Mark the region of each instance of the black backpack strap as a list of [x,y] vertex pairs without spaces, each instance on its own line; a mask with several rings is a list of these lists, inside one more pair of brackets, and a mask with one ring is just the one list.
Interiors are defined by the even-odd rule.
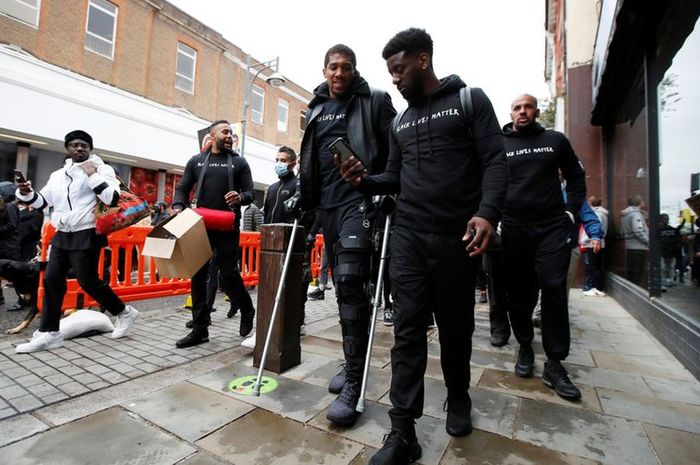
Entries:
[[210,152],[207,152],[203,163],[202,168],[198,177],[197,183],[194,196],[191,203],[191,204],[194,209],[197,205],[198,200],[204,178],[205,173],[208,166],[209,159],[210,155]]
[[474,123],[474,111],[471,89],[468,85],[464,87],[460,88],[459,93],[460,100],[462,107],[467,128],[469,137],[472,138],[474,137],[473,131]]

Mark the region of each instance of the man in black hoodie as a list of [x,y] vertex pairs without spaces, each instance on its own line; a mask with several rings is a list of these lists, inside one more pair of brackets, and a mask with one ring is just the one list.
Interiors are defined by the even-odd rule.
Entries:
[[[197,206],[216,210],[233,211],[236,215],[234,228],[230,231],[206,230],[211,247],[215,253],[224,290],[237,303],[241,305],[241,319],[239,331],[240,336],[247,336],[252,330],[255,310],[237,267],[237,254],[240,237],[240,218],[241,206],[250,204],[253,200],[253,183],[250,168],[246,160],[232,151],[233,133],[230,124],[224,120],[214,121],[210,127],[212,143],[210,150],[193,156],[188,162],[182,177],[175,190],[173,209],[179,210],[189,206],[189,194],[202,178],[195,194]],[[207,306],[207,280],[209,273],[209,262],[207,262],[191,277],[192,309],[192,331],[175,343],[178,348],[191,347],[208,341],[208,327],[211,321],[210,312]]]
[[416,438],[414,420],[423,415],[424,377],[427,361],[426,322],[433,313],[439,330],[441,361],[447,392],[447,411],[446,430],[452,436],[464,436],[471,432],[471,401],[469,396],[471,339],[474,328],[474,289],[479,256],[488,246],[501,215],[501,208],[506,191],[507,169],[500,127],[490,101],[481,89],[468,89],[473,103],[471,117],[465,114],[460,95],[466,84],[455,74],[439,80],[434,73],[432,60],[433,42],[424,30],[412,28],[399,33],[387,43],[382,53],[394,83],[409,104],[408,109],[396,118],[390,139],[391,147],[386,172],[373,176],[364,172],[362,163],[351,158],[340,166],[343,177],[361,192],[375,194],[399,193],[391,242],[392,254],[390,268],[394,299],[394,345],[391,352],[392,374],[390,397],[393,407],[389,412],[392,428],[381,449],[369,462],[375,465],[408,463],[418,459],[422,452]]
[[326,81],[316,88],[306,114],[307,125],[301,145],[300,188],[299,196],[289,200],[290,209],[317,210],[316,215],[320,215],[326,249],[334,274],[342,333],[345,365],[343,370],[329,382],[329,391],[340,394],[328,409],[327,418],[335,424],[346,426],[353,425],[357,417],[356,407],[359,396],[369,333],[370,307],[368,292],[370,278],[371,222],[363,213],[364,197],[342,180],[328,145],[339,137],[345,138],[349,146],[362,160],[371,172],[384,171],[388,154],[388,141],[391,122],[396,113],[386,92],[372,89],[357,71],[355,54],[347,45],[339,44],[330,48],[325,55],[323,73]]
[[[508,309],[513,332],[520,345],[515,374],[521,377],[533,376],[534,355],[531,345],[534,336],[532,313],[541,289],[541,324],[543,345],[547,358],[542,378],[546,385],[555,389],[559,396],[569,399],[580,399],[581,393],[570,380],[561,362],[568,356],[570,341],[566,280],[570,256],[570,233],[577,223],[577,218],[586,194],[585,173],[567,138],[559,132],[545,129],[535,121],[539,114],[536,97],[525,94],[515,99],[511,106],[511,122],[503,128],[509,171],[509,182],[502,223],[502,235],[504,255],[508,265],[506,271]],[[559,171],[566,181],[567,202],[562,197]]]

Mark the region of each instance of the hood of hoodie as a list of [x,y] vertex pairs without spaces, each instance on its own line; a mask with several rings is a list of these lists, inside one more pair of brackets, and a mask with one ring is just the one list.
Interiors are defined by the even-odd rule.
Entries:
[[[354,95],[370,95],[370,87],[366,80],[357,72],[353,81],[352,86],[344,96],[343,99],[347,99]],[[324,82],[314,89],[314,97],[308,105],[309,109],[327,100],[331,99],[327,82]]]
[[90,154],[88,158],[85,161],[76,163],[70,157],[65,160],[64,164],[64,168],[68,174],[75,172],[75,170],[82,170],[81,165],[87,162],[91,162],[97,170],[101,166],[105,164],[101,158],[94,154]]
[[644,215],[640,207],[636,206],[627,206],[626,208],[621,211],[621,216],[624,217],[628,215],[637,213],[640,214]]
[[517,132],[513,130],[513,124],[512,122],[505,125],[502,130],[505,137],[529,137],[540,134],[545,131],[545,128],[540,125],[536,120],[532,125],[525,129]]

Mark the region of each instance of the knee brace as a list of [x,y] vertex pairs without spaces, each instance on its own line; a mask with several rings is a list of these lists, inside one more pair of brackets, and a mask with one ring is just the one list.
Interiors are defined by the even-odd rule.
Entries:
[[371,245],[369,240],[355,236],[341,238],[334,246],[336,264],[333,270],[334,277],[337,282],[350,282],[355,281],[363,283],[369,279],[369,258],[371,251]]

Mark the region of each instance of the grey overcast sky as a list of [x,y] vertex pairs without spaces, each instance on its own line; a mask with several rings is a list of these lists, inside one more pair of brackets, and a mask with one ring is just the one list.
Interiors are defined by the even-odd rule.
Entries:
[[439,77],[458,73],[470,86],[483,88],[492,101],[500,122],[509,123],[509,103],[517,95],[526,92],[541,98],[550,97],[544,78],[544,2],[536,0],[456,1],[437,0],[429,1],[405,1],[357,0],[349,2],[270,0],[256,1],[196,0],[168,0],[177,7],[218,32],[258,60],[265,61],[280,56],[280,73],[310,91],[322,81],[323,58],[327,49],[337,43],[345,43],[356,52],[359,70],[372,86],[390,91],[397,109],[404,108],[406,103],[393,86],[381,55],[382,46],[398,31],[411,27],[425,28],[434,42],[434,67]]

